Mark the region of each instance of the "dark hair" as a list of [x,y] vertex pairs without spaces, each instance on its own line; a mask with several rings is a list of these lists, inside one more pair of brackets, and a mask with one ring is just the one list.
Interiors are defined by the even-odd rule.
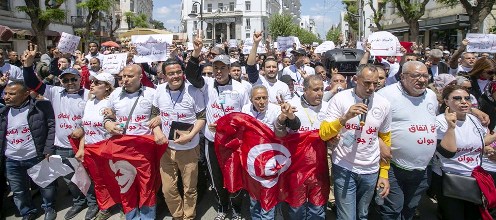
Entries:
[[210,62],[205,62],[203,65],[203,67],[208,67],[208,66],[212,67],[214,65]]
[[478,78],[484,71],[489,70],[496,70],[496,63],[494,60],[483,57],[477,60],[474,65],[473,68],[468,74],[470,77],[474,77]]
[[276,59],[274,58],[267,58],[263,61],[263,65],[261,65],[265,68],[266,63],[272,61],[276,62],[276,65],[278,63]]
[[68,60],[67,61],[70,68],[72,61],[71,63],[71,59],[65,57],[61,57],[58,59],[62,59],[61,58]]
[[96,57],[92,57],[88,62],[91,62],[91,59],[96,59],[99,65],[101,64],[101,63],[100,59]]
[[98,47],[96,48],[99,48],[99,44],[97,42],[93,41],[92,41],[88,43],[88,47],[90,44],[94,44]]
[[8,83],[6,87],[16,86],[16,85],[21,87],[21,90],[24,92],[29,91],[29,89],[23,80],[12,80],[12,81]]
[[231,69],[233,67],[241,67],[241,65],[239,61],[237,61],[230,64]]
[[357,76],[361,75],[362,71],[365,69],[367,69],[371,71],[372,72],[377,72],[377,67],[375,65],[367,63],[368,64],[363,64],[358,66],[356,74]]
[[465,91],[470,94],[470,93],[465,87],[458,85],[448,85],[443,89],[442,96],[443,99],[448,99],[449,95],[456,90],[461,90]]
[[163,62],[162,67],[162,71],[164,75],[166,73],[165,68],[166,70],[166,66],[172,65],[176,65],[176,64],[181,66],[181,65],[177,60],[173,58],[171,58],[167,59],[167,60]]

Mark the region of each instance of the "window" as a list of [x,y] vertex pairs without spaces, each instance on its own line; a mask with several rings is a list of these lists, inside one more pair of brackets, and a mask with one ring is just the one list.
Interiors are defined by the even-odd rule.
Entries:
[[245,1],[245,9],[246,11],[250,11],[251,9],[251,1]]
[[130,11],[132,12],[136,11],[135,10],[134,0],[130,0]]
[[246,33],[246,38],[244,39],[250,39],[251,37],[249,32]]
[[229,11],[234,11],[235,5],[235,3],[234,2],[230,2],[229,5]]
[[198,23],[197,25],[198,22],[197,21],[193,21],[193,30],[197,30],[198,29],[197,27]]
[[207,4],[207,12],[212,12],[212,4]]
[[245,24],[246,30],[250,30],[251,29],[251,25],[250,18],[246,18],[246,26]]
[[222,12],[223,10],[223,3],[218,3],[218,10],[219,8]]
[[0,0],[0,10],[10,11],[10,1],[8,0]]

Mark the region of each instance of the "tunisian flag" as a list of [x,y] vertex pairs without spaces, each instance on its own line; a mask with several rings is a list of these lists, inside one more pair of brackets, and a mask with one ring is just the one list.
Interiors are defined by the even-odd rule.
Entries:
[[220,118],[217,122],[215,142],[215,148],[224,179],[224,184],[229,193],[244,189],[248,191],[251,197],[259,201],[263,209],[269,210],[282,200],[294,207],[300,206],[307,201],[318,206],[326,204],[330,190],[327,159],[327,150],[317,131],[303,133],[291,134],[281,139],[276,137],[273,131],[268,127],[251,116],[241,113],[232,113]]
[[[101,209],[108,209],[117,203],[121,203],[126,214],[133,209],[144,206],[154,206],[156,203],[156,194],[161,182],[159,170],[160,166],[160,159],[166,149],[167,144],[161,145],[156,144],[152,135],[121,135],[114,136],[107,140],[85,146],[85,154],[83,164],[88,171],[95,185],[95,192],[98,204]],[[73,149],[77,150],[76,146],[79,146],[74,139],[70,138]]]

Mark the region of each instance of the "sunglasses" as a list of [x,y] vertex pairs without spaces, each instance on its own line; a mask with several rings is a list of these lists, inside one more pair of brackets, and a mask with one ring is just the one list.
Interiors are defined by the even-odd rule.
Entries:
[[91,83],[96,85],[100,85],[106,83],[104,81],[94,80],[92,80]]
[[459,96],[453,96],[452,98],[453,100],[459,102],[463,100],[461,99],[463,99],[468,102],[471,102],[471,97],[469,96],[463,96],[465,97]]
[[79,80],[76,78],[64,78],[63,80],[62,78],[62,83],[76,82]]

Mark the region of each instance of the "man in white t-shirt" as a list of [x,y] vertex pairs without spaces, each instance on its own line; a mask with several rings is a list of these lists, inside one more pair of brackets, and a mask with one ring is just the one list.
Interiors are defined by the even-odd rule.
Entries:
[[[141,85],[142,71],[139,65],[133,64],[125,67],[122,71],[122,76],[123,86],[115,89],[108,98],[108,104],[106,112],[112,111],[112,114],[107,114],[104,120],[104,127],[110,134],[115,135],[127,134],[134,135],[148,135],[153,134],[157,135],[163,133],[158,127],[150,128],[150,120],[158,114],[158,110],[152,105],[156,91],[152,88]],[[126,219],[142,218],[147,219],[156,219],[156,206],[143,206],[135,208],[126,214]]]
[[384,198],[388,195],[389,189],[388,175],[389,163],[379,162],[380,158],[379,138],[389,146],[390,138],[391,107],[389,102],[383,97],[375,92],[378,82],[378,72],[376,66],[366,64],[361,66],[354,77],[357,85],[354,89],[349,89],[336,94],[330,101],[327,109],[325,122],[321,124],[319,133],[324,142],[340,134],[339,142],[332,152],[332,176],[334,184],[334,194],[337,211],[337,219],[368,219],[368,208],[374,194],[374,189],[381,189],[380,196]]
[[242,79],[241,77],[242,73],[241,66],[239,62],[240,61],[234,60],[236,61],[231,63],[230,74],[231,78],[239,82],[244,86],[246,91],[250,91],[252,87],[252,85],[247,81]]
[[[205,125],[205,104],[202,91],[190,84],[185,82],[184,75],[180,63],[173,59],[168,59],[162,65],[162,70],[165,76],[166,83],[161,84],[157,87],[155,96],[153,101],[153,105],[160,110],[161,124],[163,133],[158,133],[156,138],[160,144],[168,141],[168,147],[161,159],[160,164],[160,172],[162,179],[162,188],[167,206],[173,218],[176,219],[193,220],[196,215],[198,170],[200,131]],[[178,188],[178,177],[182,177],[183,197],[181,197]]]
[[[23,72],[24,80],[27,86],[34,91],[43,96],[52,103],[55,115],[55,140],[56,154],[61,156],[64,163],[72,168],[72,164],[68,160],[68,158],[74,158],[75,154],[69,141],[68,136],[75,138],[81,138],[84,134],[82,128],[82,119],[84,107],[89,96],[89,90],[82,89],[80,83],[81,79],[80,74],[76,69],[70,68],[65,69],[59,77],[62,87],[47,85],[40,81],[35,74],[33,68],[23,68]],[[92,187],[86,196],[80,190],[71,180],[74,174],[73,172],[63,177],[67,185],[72,196],[73,205],[65,215],[65,219],[72,219],[88,205],[89,208],[86,214],[86,218],[93,218],[98,212],[98,208]],[[29,51],[27,56],[32,56],[33,51]]]
[[383,96],[392,104],[391,141],[392,158],[389,172],[390,194],[385,198],[384,205],[381,206],[380,212],[383,219],[412,219],[415,214],[415,210],[418,205],[422,195],[428,187],[426,168],[430,161],[436,149],[436,117],[438,102],[435,93],[426,88],[430,77],[426,65],[418,61],[408,61],[403,66],[401,75],[401,80],[397,83],[387,86],[377,92]]
[[468,39],[464,39],[459,47],[453,54],[450,59],[448,64],[450,68],[449,73],[456,76],[457,75],[465,75],[472,70],[475,63],[477,59],[474,53],[469,52],[465,52],[468,44],[469,43]]
[[316,73],[315,72],[314,68],[310,67],[310,61],[305,50],[301,48],[296,50],[292,50],[291,52],[295,58],[295,63],[291,65],[284,68],[283,71],[282,75],[289,75],[295,80],[294,85],[295,83],[295,91],[296,91],[301,94],[303,93],[303,84],[304,78],[305,78],[310,75],[314,75]]
[[227,55],[218,55],[212,60],[213,66],[213,78],[202,76],[199,65],[200,61],[199,58],[203,44],[200,36],[193,41],[194,49],[185,71],[187,80],[193,85],[204,93],[206,108],[206,125],[204,131],[205,139],[206,137],[205,153],[213,188],[217,196],[216,197],[218,203],[216,220],[222,220],[226,217],[226,213],[232,209],[232,219],[241,219],[241,198],[242,193],[238,193],[231,195],[228,192],[223,186],[223,177],[215,152],[214,143],[215,131],[217,126],[216,121],[223,116],[233,112],[241,112],[242,108],[248,101],[248,93],[240,82],[232,79],[229,74],[230,70],[230,57]]
[[94,42],[90,42],[88,45],[89,52],[85,57],[89,62],[91,59],[92,58],[97,58],[101,61],[103,61],[103,54],[100,54],[99,51],[99,47],[98,43]]
[[250,82],[256,85],[263,85],[267,88],[269,95],[269,102],[275,104],[279,103],[277,99],[281,97],[285,100],[291,100],[291,93],[287,84],[278,80],[277,77],[278,72],[277,61],[273,58],[269,58],[265,59],[263,64],[265,73],[264,76],[261,76],[255,66],[256,62],[256,56],[257,48],[262,38],[261,32],[255,32],[253,36],[253,46],[248,57],[246,71],[247,71]]

